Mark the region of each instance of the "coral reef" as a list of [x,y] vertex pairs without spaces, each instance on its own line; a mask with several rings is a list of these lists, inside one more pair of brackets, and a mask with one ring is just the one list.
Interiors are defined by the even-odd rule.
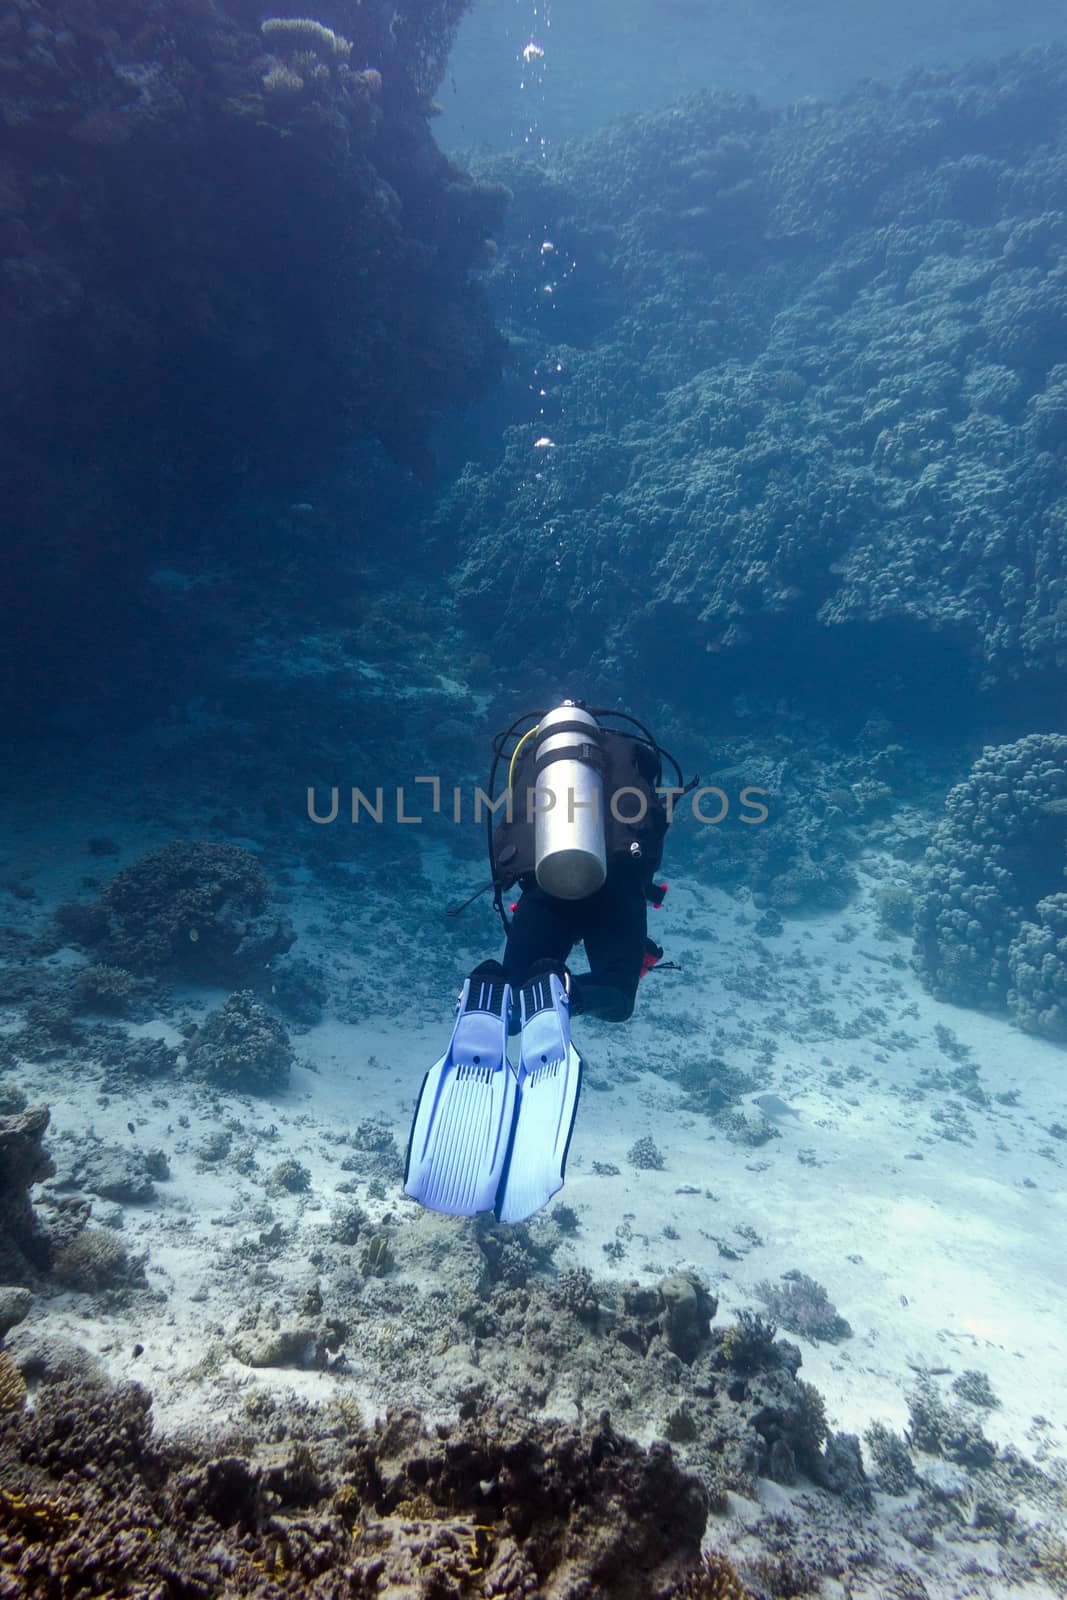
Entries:
[[488,639],[526,674],[545,670],[544,618],[553,618],[552,662],[613,681],[630,669],[663,695],[730,697],[755,680],[792,697],[876,704],[921,723],[933,681],[946,706],[969,691],[1028,675],[1050,697],[1067,658],[1067,590],[1062,557],[1067,498],[1061,438],[1067,383],[1067,282],[1062,267],[1067,51],[1060,44],[991,63],[913,72],[898,88],[863,83],[837,104],[806,103],[778,112],[727,94],[698,96],[665,113],[635,117],[564,149],[548,164],[504,157],[479,169],[513,189],[513,224],[494,270],[506,318],[528,357],[508,394],[503,452],[466,468],[438,518],[442,537],[459,539],[458,602],[481,649]]
[[447,1600],[478,1593],[516,1600],[536,1592],[612,1594],[614,1600],[740,1599],[744,1592],[721,1557],[697,1566],[708,1501],[697,1480],[679,1469],[667,1444],[654,1444],[646,1453],[614,1430],[606,1414],[582,1430],[496,1415],[427,1437],[413,1413],[392,1412],[376,1431],[367,1431],[350,1415],[294,1417],[287,1441],[271,1444],[271,1417],[257,1428],[251,1409],[240,1437],[213,1442],[161,1440],[152,1433],[150,1394],[140,1384],[111,1385],[73,1376],[41,1385],[33,1411],[0,1410],[0,1580],[9,1594],[54,1600],[73,1594],[209,1592],[219,1586],[262,1600],[297,1592],[323,1600],[362,1600],[395,1585]]
[[[186,1055],[191,1071],[220,1086],[268,1093],[287,1084],[294,1056],[284,1024],[270,1016],[249,990],[233,993],[221,1007],[210,1013],[186,1046]],[[291,1162],[279,1182],[291,1187],[292,1174],[288,1169],[299,1164]]]
[[937,828],[920,870],[915,922],[915,955],[920,976],[935,995],[959,1004],[988,1008],[1008,1007],[1020,1026],[1053,1038],[1067,1038],[1067,979],[1063,885],[1067,869],[1067,735],[1034,733],[1008,745],[986,746],[966,779],[947,794],[944,819]]

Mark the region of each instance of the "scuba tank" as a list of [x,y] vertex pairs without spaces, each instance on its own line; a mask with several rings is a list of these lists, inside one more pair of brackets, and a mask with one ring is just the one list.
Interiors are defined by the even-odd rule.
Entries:
[[[583,702],[566,701],[549,712],[527,711],[506,730],[493,736],[493,758],[487,782],[486,835],[491,879],[464,901],[447,909],[452,917],[490,888],[505,932],[510,928],[502,897],[505,889],[534,880],[549,896],[576,901],[596,892],[606,880],[608,863],[625,856],[640,862],[648,880],[645,892],[652,905],[660,905],[666,888],[652,881],[660,861],[669,819],[661,794],[663,758],[676,772],[676,798],[697,787],[696,776],[686,783],[678,763],[642,723],[628,713],[608,708],[586,708]],[[503,762],[513,800],[502,820],[497,820],[496,775]],[[610,803],[622,790],[645,800],[637,815],[615,810]],[[635,734],[610,725],[608,718],[630,723]],[[549,797],[537,789],[551,792],[550,810],[537,803]]]
[[537,789],[544,792],[535,794],[534,837],[535,872],[538,885],[547,893],[560,899],[577,900],[591,895],[603,885],[607,874],[603,779],[604,758],[600,727],[594,716],[571,701],[566,701],[543,717],[539,725],[535,767]]

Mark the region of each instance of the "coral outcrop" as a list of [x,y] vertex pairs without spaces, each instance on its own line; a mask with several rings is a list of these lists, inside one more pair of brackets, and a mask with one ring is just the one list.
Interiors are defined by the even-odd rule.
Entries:
[[965,780],[947,794],[944,820],[938,825],[922,866],[915,915],[915,951],[918,970],[935,996],[963,1005],[995,1009],[1007,1006],[1022,1027],[1055,1039],[1067,1038],[1067,887],[1067,735],[1033,734],[1007,745],[987,746]]
[[0,1117],[0,1284],[33,1283],[51,1264],[52,1254],[51,1239],[38,1223],[30,1199],[30,1188],[54,1173],[56,1167],[41,1143],[50,1119],[48,1106],[38,1105]]
[[[284,1024],[269,1014],[250,991],[239,991],[229,997],[223,1006],[211,1012],[188,1044],[186,1054],[192,1072],[221,1087],[264,1093],[287,1086],[294,1056]],[[278,1179],[282,1187],[293,1188],[293,1182]]]
[[285,917],[271,909],[269,883],[254,854],[240,846],[206,841],[175,841],[150,852],[115,876],[92,907],[70,906],[60,908],[59,925],[71,937],[106,957],[106,964],[137,973],[178,971],[219,980],[260,973],[273,957],[288,950],[295,936]]

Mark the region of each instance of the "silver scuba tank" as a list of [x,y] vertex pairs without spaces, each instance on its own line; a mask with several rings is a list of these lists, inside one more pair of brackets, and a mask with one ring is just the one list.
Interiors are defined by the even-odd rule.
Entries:
[[566,701],[542,718],[536,750],[536,793],[533,798],[536,881],[545,892],[561,899],[576,900],[589,896],[601,887],[606,877],[606,854],[601,729],[593,716],[570,701]]

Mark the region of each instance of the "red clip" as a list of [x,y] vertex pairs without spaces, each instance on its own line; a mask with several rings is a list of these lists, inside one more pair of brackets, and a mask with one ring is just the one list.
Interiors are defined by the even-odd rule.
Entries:
[[664,953],[663,949],[650,940],[646,940],[645,950],[643,954],[641,968],[639,974],[639,980],[648,974],[663,957]]

